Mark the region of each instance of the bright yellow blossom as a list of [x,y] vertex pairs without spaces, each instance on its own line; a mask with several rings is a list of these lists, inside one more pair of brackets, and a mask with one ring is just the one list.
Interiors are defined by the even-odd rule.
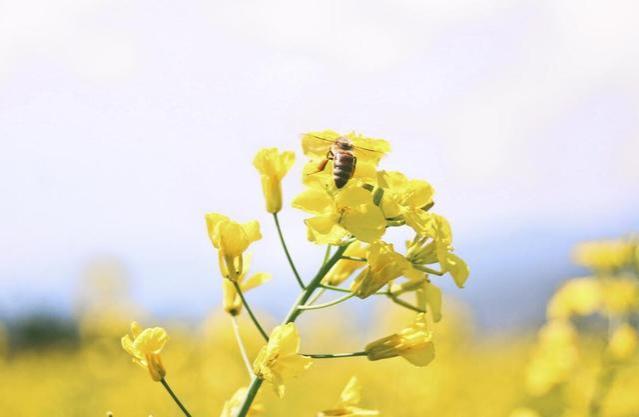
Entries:
[[[236,417],[240,410],[247,393],[248,389],[245,387],[241,387],[233,394],[231,398],[225,401],[220,417]],[[253,403],[249,409],[247,416],[255,416],[259,414],[263,411],[263,406],[258,403]]]
[[634,327],[627,323],[624,323],[617,327],[614,331],[609,342],[608,349],[609,353],[616,359],[621,360],[626,360],[632,357],[636,352],[639,341],[638,335]]
[[582,265],[597,271],[611,271],[623,267],[632,263],[638,243],[630,239],[618,239],[614,240],[606,240],[586,242],[579,244],[572,253],[577,264]]
[[448,222],[444,217],[433,213],[425,213],[428,220],[423,229],[426,233],[422,235],[418,233],[412,241],[407,242],[407,258],[418,270],[420,266],[428,265],[439,262],[442,272],[450,274],[458,287],[462,289],[469,276],[470,271],[465,261],[453,253],[452,240],[452,231]]
[[604,312],[613,315],[625,315],[637,310],[639,307],[639,281],[633,276],[627,275],[614,278],[610,277],[604,278],[600,280],[601,292],[603,308]]
[[420,312],[417,316],[413,324],[397,333],[377,340],[368,344],[365,349],[368,359],[372,361],[401,356],[414,365],[419,366],[427,366],[434,358],[435,354],[434,345],[432,341],[432,332],[428,329],[426,319],[424,314]]
[[[266,282],[271,279],[271,274],[262,272],[255,274],[249,278],[245,279],[247,273],[250,265],[251,254],[244,254],[243,257],[242,268],[237,277],[237,282],[241,288],[242,292],[246,292]],[[238,294],[234,284],[229,278],[222,281],[223,297],[223,307],[226,312],[234,316],[239,314],[242,307],[242,303],[240,295]],[[221,263],[221,265],[227,273],[222,275],[228,278],[228,271],[225,265]]]
[[165,369],[162,364],[160,354],[168,339],[168,335],[164,329],[159,327],[149,328],[142,330],[137,322],[131,322],[130,333],[121,338],[121,342],[123,349],[133,357],[133,362],[144,368],[148,369],[152,379],[155,381],[160,381],[165,377],[166,373]]
[[354,146],[353,153],[357,159],[356,166],[351,182],[358,183],[375,183],[377,178],[376,167],[383,156],[390,151],[390,144],[382,139],[369,138],[353,132],[343,135],[331,130],[305,133],[302,137],[302,148],[305,155],[312,160],[304,168],[304,183],[308,185],[319,184],[333,188],[332,173],[332,160],[321,172],[317,172],[320,162],[325,160],[333,142],[342,136],[349,138]]
[[[339,285],[347,279],[357,270],[365,266],[366,262],[346,259],[340,259],[328,272],[323,279],[322,282],[329,285]],[[368,253],[368,248],[364,247],[358,240],[350,244],[344,253],[344,256],[365,258]]]
[[595,313],[601,306],[601,288],[600,283],[597,279],[589,277],[572,279],[566,282],[553,296],[548,304],[547,313],[548,317],[552,319],[561,318],[569,318],[574,315],[584,316]]
[[384,191],[381,201],[381,207],[386,218],[403,218],[409,226],[413,228],[419,234],[424,235],[428,233],[431,220],[424,208],[432,207],[434,190],[430,184],[425,181],[419,180],[410,180],[403,174],[399,172],[388,172],[382,171],[378,173],[378,184]]
[[272,384],[278,396],[282,398],[285,392],[284,379],[289,378],[296,377],[312,365],[311,359],[298,353],[300,345],[300,338],[294,323],[288,323],[274,328],[266,346],[262,347],[253,365],[256,376]]
[[308,230],[308,239],[319,244],[338,244],[350,233],[360,240],[369,243],[381,238],[385,231],[386,221],[380,209],[373,202],[373,198],[370,192],[363,188],[349,183],[349,185],[337,192],[312,187],[308,188],[294,199],[293,206],[316,216],[305,220]]
[[218,251],[221,273],[233,281],[237,280],[239,272],[243,270],[242,263],[242,255],[251,243],[252,243],[262,238],[258,221],[252,221],[242,224],[231,220],[226,216],[215,213],[206,213],[206,220],[209,236],[214,246]]
[[332,417],[336,416],[345,417],[356,417],[375,416],[379,415],[379,411],[359,408],[358,406],[361,401],[361,386],[357,378],[354,375],[349,381],[340,395],[340,399],[334,408],[320,412],[317,416],[320,417]]
[[295,159],[295,154],[290,151],[279,152],[277,148],[264,148],[257,153],[254,159],[253,164],[260,174],[261,178],[263,193],[266,200],[266,208],[269,213],[276,213],[280,211],[282,207],[282,195],[281,182],[284,177],[292,166]]
[[381,241],[378,241],[370,245],[367,266],[355,279],[351,287],[356,296],[360,298],[366,298],[374,293],[391,281],[403,275],[410,267],[410,263],[400,254],[395,252],[392,244]]
[[549,321],[539,332],[539,343],[529,364],[526,377],[527,390],[531,395],[540,396],[545,394],[558,384],[566,380],[570,375],[577,363],[578,355],[577,344],[577,333],[573,326],[567,321],[558,319]]

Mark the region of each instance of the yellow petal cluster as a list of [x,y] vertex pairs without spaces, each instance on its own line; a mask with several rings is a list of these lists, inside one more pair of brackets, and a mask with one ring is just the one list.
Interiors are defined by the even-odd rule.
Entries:
[[463,259],[453,253],[452,240],[452,230],[447,220],[442,216],[432,213],[426,213],[424,217],[425,221],[421,226],[424,233],[417,232],[417,233],[412,241],[407,242],[407,259],[418,269],[422,266],[439,263],[443,273],[449,273],[458,287],[462,289],[470,274],[469,268]]
[[[233,394],[231,398],[225,401],[220,417],[236,417],[241,408],[244,400],[247,394],[248,389],[245,387],[241,387]],[[261,404],[254,402],[249,409],[247,416],[256,416],[262,413],[263,407]]]
[[636,311],[639,307],[639,284],[636,279],[628,277],[620,277],[616,278],[610,277],[601,278],[591,277],[570,279],[555,293],[549,302],[547,312],[549,318],[569,318],[573,316],[585,316],[598,313],[621,316]]
[[366,268],[356,277],[351,287],[351,291],[359,298],[365,298],[371,295],[380,289],[389,282],[403,275],[410,267],[410,263],[400,254],[395,252],[392,244],[381,241],[377,241],[370,245],[368,253],[368,260]]
[[160,355],[168,339],[168,335],[164,329],[159,327],[149,328],[142,330],[138,323],[132,322],[130,328],[130,333],[121,338],[121,342],[123,349],[132,356],[133,362],[144,368],[148,369],[151,377],[154,381],[160,381],[166,376],[166,371],[162,363]]
[[527,391],[532,395],[539,396],[546,394],[554,387],[568,378],[578,361],[577,336],[576,329],[566,320],[552,320],[544,325],[539,334],[539,342],[527,369],[526,382]]
[[423,235],[427,234],[429,230],[430,219],[425,209],[432,207],[434,190],[428,182],[421,180],[409,179],[403,174],[399,172],[391,172],[381,171],[378,175],[378,184],[383,190],[383,195],[381,201],[381,207],[386,218],[403,218],[407,224],[411,227],[418,233]]
[[215,213],[207,213],[205,217],[209,236],[214,246],[218,251],[220,267],[223,276],[233,281],[236,281],[239,273],[243,270],[242,263],[243,260],[242,255],[246,250],[250,244],[262,238],[258,221],[252,221],[242,224],[236,222],[221,214]]
[[624,239],[602,240],[582,243],[575,248],[573,255],[576,263],[594,270],[598,272],[610,272],[632,264],[637,260],[639,240],[631,238]]
[[289,323],[275,327],[271,334],[267,345],[262,348],[259,353],[253,364],[255,375],[260,378],[272,384],[278,396],[282,398],[285,393],[284,381],[288,378],[296,377],[312,365],[311,359],[305,356],[299,354],[300,338],[294,323]]
[[341,393],[340,398],[335,407],[318,413],[317,417],[331,417],[335,416],[348,417],[356,417],[375,416],[379,415],[379,411],[360,408],[359,405],[361,401],[361,394],[362,388],[357,377],[353,376],[349,381]]
[[[323,279],[322,282],[329,285],[338,285],[346,280],[357,270],[367,265],[361,261],[346,259],[341,259],[330,269]],[[344,253],[344,256],[359,258],[366,258],[368,253],[368,249],[362,245],[358,240],[350,244]]]
[[397,333],[377,340],[368,344],[365,349],[368,359],[372,361],[400,356],[416,366],[422,367],[428,365],[434,358],[435,354],[434,345],[432,339],[432,333],[428,328],[425,315],[421,313],[417,315],[413,324]]
[[257,153],[254,159],[253,164],[260,174],[261,178],[263,192],[266,202],[266,208],[269,213],[276,213],[280,211],[282,207],[282,194],[281,181],[293,165],[295,158],[295,154],[290,151],[279,152],[277,148],[264,148]]
[[[246,280],[246,278],[250,265],[251,255],[247,253],[242,255],[243,257],[242,268],[237,277],[237,281],[243,293],[263,284],[271,279],[271,274],[263,272],[256,273]],[[241,311],[242,307],[242,300],[235,287],[234,283],[229,279],[222,280],[223,300],[223,307],[226,312],[234,316],[238,315]]]
[[367,189],[350,184],[338,191],[332,191],[325,189],[309,187],[294,199],[293,206],[316,216],[304,220],[308,230],[308,239],[318,244],[339,244],[350,234],[361,241],[369,243],[381,238],[385,231],[386,221],[379,207],[374,204],[372,194]]

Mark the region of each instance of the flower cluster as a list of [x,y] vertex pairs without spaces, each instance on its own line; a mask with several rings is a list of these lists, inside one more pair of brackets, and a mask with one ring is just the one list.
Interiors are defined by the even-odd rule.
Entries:
[[[283,207],[282,181],[293,165],[295,156],[293,152],[269,148],[259,150],[252,163],[259,173],[267,212],[272,215],[285,255],[301,293],[280,325],[267,332],[245,298],[244,293],[268,281],[270,274],[258,273],[247,278],[250,260],[249,246],[262,238],[259,222],[255,221],[241,223],[219,213],[208,213],[205,217],[209,237],[217,253],[223,292],[223,307],[233,320],[236,337],[250,378],[250,385],[241,388],[226,402],[222,415],[244,417],[259,410],[254,401],[263,382],[271,384],[279,397],[284,397],[286,380],[299,375],[311,366],[314,359],[364,357],[372,361],[401,357],[416,366],[427,366],[435,357],[432,326],[442,317],[442,292],[433,278],[449,274],[458,287],[463,287],[470,273],[466,263],[454,253],[451,228],[445,217],[433,212],[434,188],[424,180],[407,178],[402,172],[380,170],[378,165],[391,148],[387,141],[352,133],[341,135],[333,130],[306,133],[302,137],[302,151],[309,160],[303,169],[304,190],[292,200],[292,206],[309,214],[305,221],[308,240],[315,244],[326,246],[326,255],[317,273],[311,279],[304,279],[297,269],[285,241],[278,216]],[[306,311],[328,308],[352,298],[363,298],[381,296],[401,307],[415,312],[415,320],[405,328],[367,344],[362,350],[350,353],[300,353],[301,339],[295,324],[296,319]],[[360,386],[354,377],[346,386],[339,402],[334,408],[321,412],[319,416],[376,416],[378,411],[360,408]],[[251,364],[245,351],[236,318],[245,310],[266,343]],[[135,350],[122,340],[126,350],[148,366],[155,380],[161,380],[170,391],[159,368],[159,350],[149,351]],[[401,227],[410,237],[403,251],[397,249],[386,231]],[[323,294],[340,294],[341,297],[322,303],[317,302]],[[188,417],[188,412],[169,391]]]
[[[592,275],[568,280],[552,296],[547,307],[547,322],[539,332],[538,341],[528,367],[526,383],[529,394],[534,397],[549,395],[554,388],[572,384],[583,384],[583,378],[575,375],[576,370],[585,363],[590,352],[585,351],[579,342],[584,339],[600,338],[602,347],[598,354],[597,361],[601,376],[593,383],[595,387],[584,412],[597,415],[616,372],[635,357],[639,343],[639,336],[636,324],[639,317],[639,245],[635,237],[614,240],[589,242],[577,246],[574,253],[575,262],[592,270]],[[598,333],[596,325],[604,321],[607,331]],[[574,405],[566,403],[566,408],[578,414]]]

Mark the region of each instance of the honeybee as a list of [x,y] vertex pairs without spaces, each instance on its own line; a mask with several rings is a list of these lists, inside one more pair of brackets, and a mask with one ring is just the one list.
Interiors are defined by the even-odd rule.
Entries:
[[[372,158],[376,161],[380,159],[387,150],[387,142],[379,140],[384,151],[363,147],[358,145],[356,146],[350,138],[346,136],[339,136],[334,139],[327,138],[310,133],[308,133],[303,136],[331,143],[324,158],[320,162],[317,167],[316,171],[308,173],[307,175],[318,173],[324,171],[329,161],[333,161],[333,170],[332,175],[335,186],[339,189],[344,187],[353,176],[356,170],[358,158],[355,154],[356,151],[363,151],[379,154]],[[372,139],[367,139],[370,141],[377,141]]]

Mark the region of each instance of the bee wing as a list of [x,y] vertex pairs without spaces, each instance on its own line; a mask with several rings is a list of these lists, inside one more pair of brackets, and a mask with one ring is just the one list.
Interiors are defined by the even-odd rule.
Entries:
[[390,145],[385,139],[369,138],[353,133],[347,135],[351,140],[355,149],[355,153],[359,160],[376,163],[387,153],[391,151]]
[[302,148],[304,154],[312,159],[321,159],[326,158],[326,155],[331,146],[340,135],[336,132],[329,130],[324,131],[310,132],[302,134]]

